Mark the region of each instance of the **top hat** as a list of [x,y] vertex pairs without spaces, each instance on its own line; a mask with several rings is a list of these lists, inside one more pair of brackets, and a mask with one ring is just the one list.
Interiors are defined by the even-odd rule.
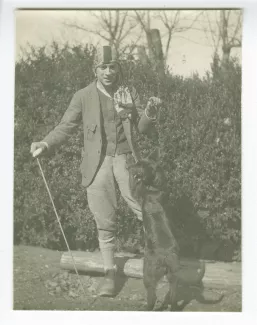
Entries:
[[94,67],[96,68],[101,65],[103,64],[107,64],[115,62],[118,62],[118,58],[117,51],[113,48],[110,46],[106,45],[106,46],[97,47],[96,50],[94,58]]

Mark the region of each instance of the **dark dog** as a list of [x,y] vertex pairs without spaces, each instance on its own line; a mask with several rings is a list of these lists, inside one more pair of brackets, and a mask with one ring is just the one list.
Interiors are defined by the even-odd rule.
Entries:
[[[170,215],[167,211],[167,205],[168,201],[165,176],[162,169],[158,163],[160,159],[159,150],[156,150],[146,159],[133,164],[128,167],[130,187],[134,198],[139,202],[142,208],[143,218],[143,223],[145,234],[145,247],[143,271],[143,277],[144,283],[147,293],[147,310],[153,310],[157,299],[156,292],[156,288],[159,281],[165,274],[169,282],[169,291],[163,303],[161,309],[170,305],[170,310],[180,310],[189,303],[190,299],[196,299],[202,303],[209,304],[219,303],[223,298],[223,294],[217,299],[206,299],[203,294],[204,287],[202,282],[205,272],[205,264],[201,261],[193,261],[194,267],[188,268],[183,276],[183,271],[180,267],[179,254],[179,246],[176,239],[179,235]],[[183,304],[178,307],[177,300],[177,293],[181,293],[181,286],[185,289],[183,295]]]
[[166,299],[168,304],[170,304],[170,310],[174,310],[176,303],[176,293],[178,280],[176,273],[179,269],[179,248],[176,240],[172,232],[171,225],[164,208],[166,196],[165,191],[165,177],[163,171],[156,162],[160,158],[158,150],[145,160],[140,161],[129,167],[130,185],[133,197],[139,202],[142,208],[143,218],[143,224],[145,232],[145,248],[143,272],[143,277],[144,283],[147,293],[147,310],[153,310],[156,302],[156,289],[158,281],[166,274],[169,283],[169,291]]

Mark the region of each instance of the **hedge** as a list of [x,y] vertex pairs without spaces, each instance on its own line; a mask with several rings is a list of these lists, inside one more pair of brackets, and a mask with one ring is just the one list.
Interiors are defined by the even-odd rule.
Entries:
[[[224,249],[225,245],[233,246],[233,255],[228,258],[240,259],[241,239],[241,67],[236,60],[231,60],[225,71],[217,63],[202,79],[196,74],[189,78],[174,75],[168,71],[164,80],[160,80],[150,66],[144,66],[136,61],[123,62],[124,79],[128,86],[136,86],[144,105],[150,96],[160,96],[164,102],[160,112],[156,130],[147,136],[136,135],[143,157],[152,151],[156,146],[160,146],[162,157],[161,162],[166,174],[168,182],[170,211],[179,233],[179,240],[183,254],[195,254],[209,243],[215,243],[217,252]],[[16,63],[15,94],[14,193],[14,236],[15,242],[57,249],[65,249],[65,245],[36,162],[29,153],[31,143],[42,139],[60,120],[75,91],[88,85],[94,78],[92,66],[94,54],[94,49],[91,45],[60,48],[57,43],[53,43],[51,54],[47,54],[45,47],[36,49],[32,47],[27,57]],[[86,192],[82,186],[79,168],[83,135],[81,126],[69,141],[54,152],[41,160],[64,230],[73,249],[94,249],[98,247],[95,223],[87,205]],[[142,245],[142,225],[132,214],[117,191],[119,206],[117,213],[117,250],[125,245]]]

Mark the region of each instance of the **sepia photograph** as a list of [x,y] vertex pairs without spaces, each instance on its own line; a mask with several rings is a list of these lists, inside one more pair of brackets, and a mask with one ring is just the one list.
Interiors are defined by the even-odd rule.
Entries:
[[122,9],[104,8],[95,10],[19,9],[15,12],[14,164],[13,205],[13,310],[106,311],[219,312],[242,312],[241,141],[242,39],[243,9]]

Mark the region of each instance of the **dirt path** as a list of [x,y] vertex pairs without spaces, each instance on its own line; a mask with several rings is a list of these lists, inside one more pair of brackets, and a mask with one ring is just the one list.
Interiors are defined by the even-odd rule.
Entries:
[[[145,307],[145,292],[142,279],[123,278],[119,278],[119,292],[115,298],[106,298],[96,297],[96,290],[102,278],[85,275],[81,275],[80,278],[83,283],[86,294],[81,296],[79,282],[75,274],[61,271],[59,265],[62,252],[54,251],[37,247],[21,246],[14,246],[14,302],[13,306],[15,310],[97,310],[142,311]],[[180,292],[181,298],[186,296],[190,298],[188,303],[183,309],[183,311],[241,311],[241,287],[236,288],[210,289],[204,289],[203,294],[206,299],[216,300],[222,293],[225,297],[218,303],[205,304],[200,302],[195,299],[196,293],[195,289],[186,289],[181,288]],[[167,291],[166,285],[158,289],[158,295],[161,299]],[[161,303],[157,302],[157,308]]]

